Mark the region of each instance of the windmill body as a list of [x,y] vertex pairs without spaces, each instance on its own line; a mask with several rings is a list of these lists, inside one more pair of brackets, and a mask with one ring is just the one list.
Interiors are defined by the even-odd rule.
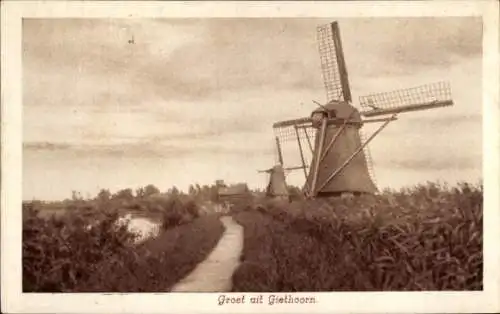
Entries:
[[[311,116],[277,122],[273,124],[278,152],[280,169],[289,170],[303,170],[305,182],[303,190],[308,197],[317,197],[339,195],[343,193],[361,194],[378,192],[373,177],[371,160],[368,145],[389,123],[398,119],[398,115],[409,112],[452,106],[450,84],[440,82],[412,88],[381,93],[360,97],[358,108],[353,105],[346,64],[344,57],[338,24],[335,22],[318,27],[318,43],[322,73],[327,96],[326,106],[316,102],[319,108],[313,111]],[[296,142],[302,165],[286,165],[289,159],[281,152],[281,143]],[[375,132],[366,139],[361,127],[368,123],[382,123]],[[308,163],[304,149],[309,147],[312,160]],[[278,177],[271,177],[271,181]]]
[[271,197],[283,199],[289,199],[289,194],[288,189],[286,184],[285,173],[284,169],[283,169],[282,165],[276,165],[267,171],[270,174],[269,179],[269,183],[266,189],[266,196]]
[[[325,182],[333,169],[339,168],[345,160],[351,156],[362,144],[362,140],[359,131],[363,124],[359,111],[354,107],[346,102],[331,102],[321,108],[314,111],[311,116],[312,120],[312,125],[316,130],[313,159],[311,163],[314,165],[322,158],[319,167],[317,177],[317,182]],[[367,159],[364,152],[360,151],[352,160],[340,173],[317,192],[317,196],[322,196],[339,195],[344,192],[357,193],[375,193],[377,189],[368,171]],[[334,144],[336,148],[323,151],[321,157],[319,154],[320,150],[321,128],[321,120],[325,117],[339,119],[337,123],[329,123],[325,129],[324,143],[329,143],[336,137]],[[314,173],[310,171],[305,184],[305,190],[310,192],[314,177]],[[344,121],[348,121],[344,128],[342,128]]]

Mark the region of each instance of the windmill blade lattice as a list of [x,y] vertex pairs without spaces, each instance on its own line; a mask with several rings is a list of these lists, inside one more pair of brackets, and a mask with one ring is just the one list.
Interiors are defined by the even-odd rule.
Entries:
[[[295,130],[295,126],[291,125],[293,126],[277,127],[273,128],[275,136],[279,138],[280,143],[284,143],[292,141],[296,143],[297,139],[297,135]],[[304,140],[308,140],[306,138],[308,136],[312,143],[314,143],[314,138],[317,131],[309,125],[304,126],[297,126],[299,130],[299,137]]]
[[428,109],[452,105],[452,101],[451,88],[449,82],[436,82],[438,83],[429,84],[412,88],[398,90],[390,92],[380,93],[362,96],[358,99],[364,116],[371,116],[394,113],[399,110],[400,112]]
[[275,135],[279,140],[283,156],[284,167],[294,167],[302,165],[302,161],[300,151],[297,146],[299,141],[301,146],[305,164],[309,166],[312,159],[312,151],[314,148],[314,144],[316,132],[314,128],[307,126],[297,126],[297,133],[294,126],[286,126],[284,127],[277,127],[273,128]]
[[317,38],[321,64],[322,74],[327,96],[327,101],[351,101],[351,96],[344,57],[341,44],[340,33],[337,23],[335,23],[319,26],[317,29]]
[[[377,183],[373,164],[373,160],[369,146],[370,145],[366,145],[363,150],[365,157],[367,165],[369,175],[375,185],[377,185]],[[366,142],[368,138],[366,135],[365,131],[359,129],[359,133],[361,138],[362,143]]]

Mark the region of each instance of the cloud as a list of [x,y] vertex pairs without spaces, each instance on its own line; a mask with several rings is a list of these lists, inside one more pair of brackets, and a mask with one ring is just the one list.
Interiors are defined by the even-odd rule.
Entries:
[[[53,105],[74,102],[87,106],[103,106],[116,103],[126,106],[151,99],[201,101],[208,98],[216,99],[221,91],[234,91],[259,88],[278,91],[295,90],[315,90],[323,88],[316,39],[316,26],[331,21],[318,19],[156,19],[131,22],[118,19],[72,19],[46,20],[28,19],[23,24],[23,57],[26,77],[27,103],[42,104],[50,101]],[[481,22],[479,18],[420,18],[398,19],[379,18],[375,19],[344,19],[339,22],[349,71],[353,77],[408,74],[414,73],[424,67],[449,66],[455,57],[465,57],[481,53]],[[136,44],[127,44],[132,35]],[[50,94],[54,99],[47,99],[43,94]]]
[[[415,17],[411,18],[381,18],[357,19],[352,23],[348,21],[340,23],[343,43],[349,69],[367,76],[394,75],[403,75],[412,74],[418,71],[428,70],[436,67],[445,68],[449,67],[458,59],[481,56],[482,50],[482,22],[480,17]],[[356,59],[350,56],[358,55]],[[369,32],[370,36],[364,36]]]
[[[207,144],[199,142],[184,146],[173,144],[161,144],[152,142],[120,144],[104,144],[100,145],[84,144],[57,143],[43,142],[25,142],[22,147],[26,153],[41,153],[45,152],[60,153],[65,153],[72,158],[82,158],[107,157],[129,159],[134,159],[138,158],[143,159],[179,159],[191,157],[198,157],[210,155],[237,156],[244,157],[249,154],[248,150],[243,146],[232,145],[227,143],[213,143]],[[257,146],[253,149],[253,153],[261,156],[272,155],[273,151],[261,146]]]
[[[163,91],[159,95],[174,95],[178,98],[191,98],[191,85],[169,70],[169,55],[178,48],[192,42],[203,40],[203,29],[193,29],[192,27],[170,28],[164,25],[160,29],[154,20],[145,20],[138,22],[126,22],[122,20],[90,19],[52,19],[48,20],[28,19],[23,22],[23,62],[25,78],[26,103],[34,105],[49,103],[53,105],[77,104],[85,106],[101,106],[118,103],[124,106],[147,100],[147,94],[155,97],[158,91]],[[127,43],[131,36],[135,37],[135,44]]]
[[421,129],[432,130],[432,132],[446,131],[447,129],[451,135],[456,131],[462,129],[467,129],[470,131],[478,129],[481,132],[480,128],[482,121],[482,116],[480,112],[473,114],[456,115],[458,114],[449,114],[437,115],[430,117],[411,117],[405,118],[405,122],[407,129],[416,129],[417,127]]
[[400,168],[407,170],[428,171],[454,171],[460,169],[461,171],[473,169],[478,169],[478,163],[480,164],[482,160],[468,157],[469,156],[453,156],[453,158],[445,159],[429,158],[415,159],[411,159],[391,160],[391,168],[395,167]]
[[23,148],[27,150],[38,151],[45,150],[49,151],[66,150],[71,149],[71,144],[61,143],[37,142],[27,142],[23,143]]

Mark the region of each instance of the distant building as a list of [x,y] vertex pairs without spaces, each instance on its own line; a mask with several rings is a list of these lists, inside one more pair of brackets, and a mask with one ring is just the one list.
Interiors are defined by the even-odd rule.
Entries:
[[226,185],[224,181],[225,180],[216,180],[215,183],[217,187],[225,187]]
[[250,198],[252,194],[246,183],[239,183],[228,186],[221,180],[216,180],[216,184],[218,188],[218,201],[223,202],[234,203],[242,200],[246,200]]

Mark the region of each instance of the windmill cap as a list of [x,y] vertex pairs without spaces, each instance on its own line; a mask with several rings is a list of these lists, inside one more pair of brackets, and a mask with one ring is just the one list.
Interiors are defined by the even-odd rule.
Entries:
[[312,112],[311,117],[319,113],[325,114],[330,118],[348,119],[353,122],[361,123],[362,121],[361,116],[358,109],[351,105],[347,102],[343,101],[331,101],[322,107],[318,108]]
[[276,164],[278,165],[273,166],[271,170],[274,173],[284,173],[284,169],[282,165],[280,164]]

